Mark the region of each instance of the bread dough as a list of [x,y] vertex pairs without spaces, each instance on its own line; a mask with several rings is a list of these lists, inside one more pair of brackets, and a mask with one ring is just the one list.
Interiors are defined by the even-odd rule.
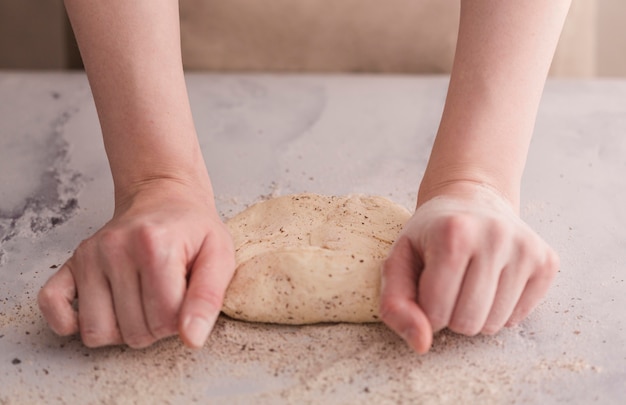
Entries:
[[392,244],[410,215],[409,211],[383,197],[353,195],[340,197],[311,194],[300,194],[279,197],[255,204],[229,220],[227,224],[233,236],[236,253],[237,270],[224,298],[223,312],[233,318],[249,321],[288,324],[305,324],[323,322],[375,322],[379,320],[378,313],[380,281],[380,268]]

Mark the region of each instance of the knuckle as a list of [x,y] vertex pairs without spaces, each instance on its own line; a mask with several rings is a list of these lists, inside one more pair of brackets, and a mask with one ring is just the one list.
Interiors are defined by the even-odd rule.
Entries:
[[[380,269],[382,279],[384,280],[393,275],[397,268],[400,263],[401,259],[397,253],[399,252],[394,248],[390,253],[384,260]],[[384,287],[384,282],[383,285]]]
[[[108,253],[115,253],[120,251],[125,246],[123,233],[117,229],[111,229],[105,228],[99,232],[97,240],[97,244],[100,251],[104,251]],[[90,240],[86,241],[86,246],[92,242]]]
[[427,316],[432,326],[433,330],[437,330],[437,331],[442,329],[448,327],[449,321],[449,317],[446,316],[440,313],[435,314],[431,314],[427,312]]
[[62,311],[58,309],[62,306],[64,298],[58,291],[48,287],[44,287],[39,292],[37,298],[38,306],[44,318],[54,333],[61,336],[68,336],[77,332],[77,325],[75,319],[67,316],[68,315],[63,316]]
[[158,339],[166,337],[171,336],[177,333],[177,326],[170,324],[156,324],[150,326],[150,330],[153,337]]
[[165,233],[163,229],[158,225],[151,223],[142,223],[135,231],[135,237],[141,246],[148,250],[152,248],[156,248],[160,247],[163,237]]
[[493,324],[486,324],[483,328],[481,332],[482,334],[491,336],[496,334],[501,330],[502,326],[503,325]]
[[468,336],[474,336],[480,333],[482,327],[478,323],[472,320],[459,320],[453,319],[448,326],[449,329],[456,333]]
[[109,332],[104,331],[95,329],[93,328],[87,327],[82,329],[81,330],[81,338],[84,345],[90,348],[95,348],[113,344],[117,343],[117,339]]
[[381,300],[379,307],[379,315],[382,321],[386,323],[392,322],[396,319],[398,315],[403,313],[405,309],[405,305],[400,300],[394,299]]
[[61,320],[48,320],[49,325],[53,332],[60,336],[69,336],[74,334],[77,332],[76,325],[74,321],[69,319],[63,319]]
[[546,256],[544,265],[545,271],[546,271],[552,275],[556,274],[558,271],[560,267],[560,258],[556,252],[550,249],[547,253]]
[[168,233],[161,226],[153,224],[144,224],[136,230],[135,239],[137,245],[137,249],[141,252],[142,264],[148,270],[153,270],[158,268],[164,259],[171,246],[166,237]]
[[124,338],[124,342],[130,347],[134,349],[142,349],[148,347],[157,340],[151,335],[142,334],[140,335],[132,335]]
[[493,221],[489,224],[487,238],[486,242],[491,246],[493,250],[497,250],[502,248],[510,242],[512,238],[511,237],[512,232],[509,225],[501,221]]
[[49,312],[50,308],[55,306],[55,303],[58,299],[58,293],[54,290],[47,286],[43,286],[38,293],[37,298],[38,305],[41,311],[45,314]]
[[472,219],[465,215],[455,215],[440,219],[437,225],[439,234],[438,243],[442,250],[453,253],[458,252],[464,252],[470,247],[472,238]]
[[559,269],[559,258],[557,254],[552,250],[548,250],[548,251],[543,259],[537,261],[534,271],[534,273],[532,277],[543,283],[549,283],[553,280],[557,273]]
[[536,247],[531,243],[522,238],[520,238],[515,241],[515,248],[517,256],[520,260],[528,260],[531,256],[536,250]]
[[177,319],[175,315],[171,316],[163,316],[158,319],[153,319],[148,321],[148,327],[150,332],[153,337],[158,339],[173,335],[177,333]]
[[106,344],[101,337],[97,336],[92,333],[81,333],[81,338],[84,345],[89,348],[95,348],[100,347],[106,345]]
[[[83,263],[87,263],[91,261],[93,256],[96,251],[95,247],[97,243],[94,238],[89,238],[81,241],[74,251],[72,256],[68,262],[74,262],[78,264]],[[75,267],[80,267],[79,265]]]
[[208,308],[212,310],[217,310],[221,309],[224,297],[224,292],[214,289],[196,288],[188,291],[188,299],[194,303],[194,305],[198,305],[204,308]]
[[530,313],[530,307],[526,304],[519,304],[515,309],[513,313],[509,318],[507,322],[507,326],[512,327],[519,325],[524,318]]
[[402,234],[398,236],[398,237],[392,245],[388,254],[386,258],[383,263],[383,268],[393,267],[397,261],[401,260],[405,260],[407,256],[412,255],[412,249],[413,251],[412,243],[410,239],[407,235]]

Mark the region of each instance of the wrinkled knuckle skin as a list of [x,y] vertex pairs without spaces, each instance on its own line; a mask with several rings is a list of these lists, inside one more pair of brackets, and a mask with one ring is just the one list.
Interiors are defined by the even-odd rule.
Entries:
[[401,314],[404,309],[404,305],[402,305],[399,301],[395,300],[381,300],[379,307],[379,314],[383,322],[389,325],[391,323]]
[[438,331],[443,329],[449,326],[449,320],[447,317],[440,315],[432,315],[430,310],[425,310],[425,312],[430,322],[433,329],[434,330]]
[[54,318],[56,303],[64,298],[57,292],[48,287],[44,286],[39,292],[37,298],[38,306],[50,328],[55,333],[60,336],[68,336],[76,332],[74,323],[61,320]]
[[199,289],[197,288],[188,292],[190,300],[201,303],[202,306],[211,308],[213,310],[219,310],[221,309],[224,297],[224,292],[220,292],[213,289]]
[[502,328],[502,326],[500,325],[490,324],[486,324],[483,328],[481,332],[483,334],[488,336],[492,336],[497,334]]
[[478,335],[481,331],[481,325],[477,324],[476,322],[463,320],[463,321],[452,320],[449,325],[448,328],[454,332],[460,334],[468,336],[474,336]]
[[115,344],[116,342],[114,338],[108,336],[105,332],[92,329],[82,329],[81,332],[81,339],[83,343],[87,347],[92,348],[96,348],[105,346]]
[[124,338],[124,342],[130,347],[134,349],[141,349],[145,348],[149,346],[157,340],[153,336],[149,335],[141,334],[143,335],[132,335]]
[[164,322],[162,323],[158,323],[150,326],[150,331],[153,337],[159,339],[175,335],[177,332],[177,324],[174,322],[170,322],[168,323]]
[[38,293],[37,298],[38,305],[42,313],[46,315],[54,305],[55,298],[56,300],[58,295],[48,287],[45,284]]

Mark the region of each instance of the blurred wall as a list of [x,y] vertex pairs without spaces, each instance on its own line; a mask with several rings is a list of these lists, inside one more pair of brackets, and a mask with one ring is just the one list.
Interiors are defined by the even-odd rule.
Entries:
[[626,76],[626,0],[598,0],[597,21],[597,59],[598,63],[597,70],[598,75],[605,76]]
[[[267,0],[259,4],[256,0],[180,0],[184,57],[186,68],[214,70],[262,70],[266,59],[275,64],[283,58],[285,62],[273,70],[297,70],[301,59],[298,55],[271,48],[268,59],[259,52],[256,56],[248,51],[232,51],[243,44],[236,42],[256,31],[254,39],[274,36],[286,20],[280,20],[280,11],[291,2],[284,0]],[[64,69],[81,67],[80,57],[64,12],[62,0],[0,0],[0,69]],[[626,77],[626,0],[574,0],[550,74],[558,76],[586,77],[598,75]],[[323,54],[331,65],[317,66],[309,60],[312,70],[332,70],[332,62],[337,65],[335,70],[358,71],[357,63],[344,59],[357,51],[361,52],[360,57],[368,62],[363,70],[386,71],[403,71],[399,66],[405,62],[407,72],[446,72],[449,68],[454,42],[454,26],[447,13],[441,24],[428,24],[432,17],[423,24],[414,25],[435,27],[430,40],[412,48],[410,44],[405,47],[395,66],[388,55],[394,55],[393,48],[388,47],[389,52],[381,54],[386,61],[380,62],[378,55],[366,55],[367,47],[347,48],[350,52],[329,53]],[[429,12],[433,15],[442,15],[441,10],[458,8],[458,0],[427,0],[415,1],[392,0],[385,7],[393,5],[404,7],[411,5],[417,17]],[[318,20],[341,26],[341,3],[352,3],[357,0],[338,0],[333,3],[338,12]],[[416,64],[412,54],[422,50],[440,53],[425,57],[426,63]],[[372,13],[354,13],[372,27]],[[384,35],[402,38],[395,26],[393,30],[386,30]],[[301,25],[312,22],[300,9]],[[317,0],[307,1],[303,0],[296,3],[314,7]],[[355,36],[366,45],[368,32]],[[256,24],[253,18],[258,15],[265,19]],[[301,37],[306,40],[306,29],[301,29]],[[361,24],[353,24],[352,31],[356,32]],[[368,28],[377,39],[376,30]],[[294,45],[289,52],[298,50]],[[289,69],[289,57],[293,68]],[[416,3],[429,4],[421,7]],[[421,32],[417,26],[413,31]]]
[[[451,70],[456,45],[460,8],[460,0],[385,0],[384,5],[378,0],[335,0],[320,6],[319,0],[233,0],[223,1],[201,0],[180,0],[183,61],[187,69],[238,71],[285,71],[401,73],[445,73]],[[596,71],[595,44],[596,0],[573,0],[551,69],[551,75],[575,77],[593,76]]]
[[0,68],[9,69],[57,69],[66,68],[79,64],[77,59],[79,57],[64,10],[62,0],[0,0]]

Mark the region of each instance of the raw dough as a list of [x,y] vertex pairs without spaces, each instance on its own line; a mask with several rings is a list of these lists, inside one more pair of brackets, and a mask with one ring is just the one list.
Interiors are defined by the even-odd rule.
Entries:
[[380,267],[397,235],[410,216],[409,211],[383,197],[355,195],[340,197],[311,194],[299,194],[279,197],[255,204],[227,222],[233,236],[236,252],[237,270],[226,294],[222,311],[230,317],[249,321],[288,324],[305,324],[323,322],[377,322],[378,318]]

